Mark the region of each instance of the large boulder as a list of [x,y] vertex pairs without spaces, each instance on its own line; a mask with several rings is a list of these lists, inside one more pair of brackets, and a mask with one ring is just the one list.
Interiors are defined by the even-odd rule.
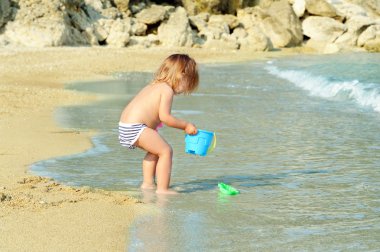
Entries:
[[337,15],[336,10],[332,5],[324,0],[306,0],[306,10],[311,14],[319,16],[331,17],[335,17]]
[[144,9],[140,12],[136,14],[136,17],[139,22],[149,25],[161,22],[162,21],[166,18],[168,17],[168,13],[167,8],[163,7],[165,6],[155,5],[153,5],[148,8]]
[[[85,5],[85,9],[79,8],[78,9],[74,8],[65,8],[63,11],[64,18],[68,21],[66,23],[68,27],[72,27],[74,32],[75,31],[82,35],[84,40],[84,44],[97,45],[99,44],[98,41],[102,41],[103,37],[103,32],[99,26],[94,27],[96,26],[92,18],[97,19],[101,17],[100,13],[94,8],[90,5]],[[91,13],[89,16],[85,13]],[[98,39],[96,34],[100,35]],[[96,2],[91,2],[94,3]],[[108,32],[107,35],[108,37]]]
[[[281,31],[276,33],[278,34],[285,33],[284,36],[290,35],[290,40],[283,43],[277,43],[277,46],[282,47],[296,46],[301,44],[303,40],[302,25],[299,19],[295,14],[292,8],[286,0],[276,1],[269,7],[268,12],[271,17],[275,20],[274,24],[277,22],[281,24],[280,27]],[[274,31],[277,28],[272,26]],[[273,40],[271,41],[275,44]]]
[[380,17],[380,1],[378,0],[347,0],[345,1],[350,2],[355,5],[360,5],[367,13],[367,15],[371,17],[378,18]]
[[304,35],[314,40],[319,41],[333,42],[346,31],[346,26],[343,24],[331,18],[327,17],[309,16],[303,21],[302,26],[303,31]]
[[211,14],[205,13],[200,13],[200,14],[193,16],[189,16],[189,21],[192,27],[193,26],[196,30],[200,31],[204,30],[207,26],[207,23],[209,19],[210,15]]
[[289,30],[284,29],[281,22],[277,19],[272,17],[268,17],[261,22],[260,26],[265,35],[270,39],[274,47],[279,48],[288,47],[286,46],[291,46],[292,36],[291,32],[289,32]]
[[345,23],[345,24],[347,28],[347,31],[336,40],[335,43],[342,44],[348,46],[356,46],[359,35],[368,27],[373,24],[374,24],[374,22],[371,18],[363,16],[356,16],[351,18]]
[[219,39],[223,36],[221,35],[228,35],[230,34],[230,30],[228,25],[226,24],[228,23],[211,23],[207,24],[207,26],[198,33],[198,35],[206,39]]
[[114,3],[119,11],[123,13],[129,14],[130,10],[129,12],[129,0],[113,0]]
[[346,19],[357,16],[368,16],[367,12],[363,7],[356,4],[354,4],[342,1],[333,1],[332,4],[337,11],[337,15],[338,15]]
[[[123,14],[115,7],[111,4],[110,0],[73,0],[76,1],[84,1],[84,4],[80,5],[81,9],[83,9],[86,13],[86,17],[87,15],[90,19],[95,21],[101,18],[115,19],[120,18],[123,16]],[[128,14],[124,15],[127,16],[128,16]],[[64,0],[67,1],[69,0]]]
[[[8,22],[5,28],[1,39],[3,44],[11,44],[24,46],[37,47],[59,46],[68,45],[72,46],[79,45],[108,45],[116,47],[124,47],[129,41],[129,37],[132,31],[130,18],[125,17],[111,4],[110,0],[18,0],[18,8],[14,20]],[[133,32],[138,33],[144,33],[144,27],[135,24]]]
[[380,24],[376,24],[376,25],[369,26],[359,37],[357,42],[358,46],[363,47],[367,50],[373,52],[380,52]]
[[292,5],[293,10],[297,17],[302,17],[304,15],[306,8],[306,4],[305,0],[294,0],[293,4]]
[[251,27],[251,28],[247,30],[246,35],[242,34],[243,36],[236,35],[240,37],[238,37],[238,41],[240,45],[240,49],[244,50],[257,51],[268,51],[272,49],[274,49],[270,40],[260,29],[255,27]]
[[257,27],[262,20],[270,16],[269,15],[269,14],[261,8],[257,6],[255,7],[251,7],[239,10],[238,9],[237,16],[238,20],[246,30],[252,27]]
[[130,33],[131,28],[131,24],[129,19],[125,19],[121,20],[122,19],[118,19],[114,21],[113,22],[111,28],[107,37],[106,40],[107,45],[114,47],[124,47],[128,44],[130,37],[129,33]]
[[142,36],[146,35],[147,27],[147,25],[143,23],[138,21],[137,19],[133,18],[131,20],[131,35]]
[[159,45],[159,41],[158,36],[153,34],[150,34],[146,36],[131,36],[128,45],[128,47],[137,48],[148,48]]
[[80,7],[82,3],[80,1],[64,0],[37,0],[33,1],[23,0],[18,1],[19,8],[15,17],[15,20],[8,22],[3,36],[7,43],[33,47],[38,47],[89,44],[86,36],[85,31],[79,31],[74,27],[67,13],[68,9],[80,12],[82,11]]
[[212,42],[212,45],[218,45],[218,48],[223,42],[229,48],[231,48],[231,44],[233,44],[229,42],[234,42],[235,45],[237,41],[232,41],[229,35],[231,30],[236,28],[239,24],[239,23],[236,17],[231,15],[211,15],[208,19],[207,23],[198,14],[196,19],[192,17],[193,21],[192,22],[196,24],[196,26],[199,31],[198,36],[205,40],[218,40],[223,38],[224,41],[220,43],[218,42]]
[[239,47],[239,45],[235,37],[231,36],[232,35],[223,34],[220,39],[207,39],[203,45],[201,46],[204,48],[222,51],[223,50],[231,50],[238,49]]
[[310,49],[316,52],[325,54],[336,53],[342,50],[342,48],[337,44],[331,42],[314,40],[315,39],[310,39],[306,42],[305,47],[306,48],[310,50]]
[[366,42],[364,46],[365,49],[370,52],[380,52],[380,38],[376,38],[378,39],[371,40]]
[[208,24],[215,24],[213,23],[217,24],[224,23],[228,25],[229,29],[234,29],[239,26],[240,23],[239,22],[236,16],[232,15],[212,15],[209,17]]
[[161,42],[163,46],[177,46],[181,47],[182,46],[191,47],[193,44],[193,35],[192,31],[190,27],[189,21],[186,10],[182,7],[177,7],[174,12],[170,15],[169,19],[161,23],[161,24],[158,28],[158,37]]
[[302,41],[303,37],[302,33],[301,24],[290,5],[286,0],[280,0],[282,1],[277,1],[271,4],[268,9],[263,9],[257,6],[252,8],[246,8],[242,10],[239,10],[237,16],[239,21],[243,26],[247,30],[253,27],[259,28],[271,41],[274,47],[280,48],[283,47],[287,47],[299,45]]
[[1,0],[0,3],[0,28],[9,21],[11,12],[11,9],[9,0]]

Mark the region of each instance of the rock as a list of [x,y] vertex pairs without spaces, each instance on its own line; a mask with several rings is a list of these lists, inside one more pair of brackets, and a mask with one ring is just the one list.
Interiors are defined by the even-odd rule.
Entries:
[[110,25],[108,29],[105,28],[105,24],[107,21],[103,19],[100,20],[94,24],[93,28],[93,32],[98,42],[104,42],[109,35]]
[[271,41],[274,47],[285,47],[298,45],[303,41],[302,26],[299,20],[286,0],[281,0],[274,3],[266,10],[259,7],[247,8],[243,10],[239,10],[237,16],[239,21],[247,30],[253,27],[258,27]]
[[369,27],[359,36],[357,44],[360,46],[364,47],[367,51],[372,52],[380,52],[380,24],[376,24]]
[[374,24],[374,22],[371,18],[363,16],[357,16],[350,18],[345,24],[347,28],[347,31],[336,40],[335,43],[339,44],[343,44],[347,46],[356,46],[359,35],[368,27],[373,24]]
[[234,36],[236,40],[243,39],[247,37],[248,35],[247,31],[243,28],[239,27],[235,29],[234,28],[233,34],[232,32],[231,36]]
[[[21,46],[34,47],[61,46],[67,43],[69,39],[65,39],[64,37],[68,32],[67,28],[63,22],[50,22],[47,24],[24,24],[20,22],[15,21],[8,24],[4,33],[7,43]],[[88,40],[83,38],[83,42]]]
[[205,43],[204,43],[202,47],[205,48],[216,50],[233,50],[238,49],[239,45],[234,37],[225,34],[219,39],[207,39]]
[[266,9],[270,7],[271,5],[277,1],[282,1],[280,0],[256,0],[255,2],[255,6],[259,6],[261,8]]
[[345,0],[351,2],[352,4],[359,5],[366,11],[368,16],[375,18],[379,18],[380,16],[380,4],[379,0]]
[[0,3],[0,28],[9,21],[11,14],[11,8],[9,0],[1,0]]
[[366,6],[368,6],[368,8],[372,10],[374,14],[378,17],[380,16],[380,2],[377,0],[368,0],[366,1],[365,2]]
[[293,10],[297,17],[302,17],[304,15],[306,8],[306,4],[305,0],[295,0],[292,6]]
[[280,21],[272,17],[265,18],[262,22],[261,26],[264,33],[271,41],[274,47],[278,48],[285,47],[291,44],[292,36],[292,35],[288,30],[284,29],[284,28],[280,22]]
[[85,29],[79,30],[74,26],[68,12],[86,15],[80,7],[81,3],[69,0],[37,0],[33,1],[21,0],[17,3],[20,5],[14,20],[7,23],[4,33],[4,39],[9,44],[19,45],[23,46],[34,47],[60,46],[65,45],[84,45],[89,43],[85,33]]
[[[274,32],[272,36],[266,33],[268,37],[272,40],[274,46],[279,47],[284,47],[297,46],[301,44],[303,40],[302,25],[299,19],[295,14],[289,3],[285,0],[274,2],[269,8],[268,12],[272,19],[273,24],[271,27],[273,32]],[[277,24],[276,23],[280,24],[277,26],[272,26]],[[276,37],[278,39],[273,39]],[[290,38],[287,37],[290,36]]]
[[159,41],[158,36],[153,34],[149,34],[148,36],[131,36],[128,46],[129,47],[144,48],[148,48],[159,44]]
[[230,21],[230,24],[235,27],[236,23],[233,23],[234,21],[226,20],[229,18],[225,18],[221,17],[223,15],[214,15],[210,16],[209,21],[204,27],[199,26],[201,31],[197,34],[201,37],[207,40],[217,39],[215,40],[221,39],[222,35],[226,35],[226,36],[230,34],[230,27],[228,23]]
[[118,19],[113,22],[109,34],[106,40],[107,45],[114,47],[124,47],[128,44],[130,37],[129,33],[131,28],[130,21],[129,19],[125,20]]
[[99,41],[96,35],[95,34],[95,30],[93,26],[90,26],[86,28],[82,33],[87,39],[87,41],[88,41],[90,45],[96,46],[99,45]]
[[196,15],[202,12],[217,14],[221,13],[221,0],[181,0],[183,6],[186,10],[189,15]]
[[306,0],[306,10],[311,14],[327,17],[334,17],[337,15],[336,10],[333,6],[324,0]]
[[138,21],[137,19],[133,18],[132,17],[131,24],[131,33],[132,35],[141,36],[146,35],[147,27],[147,25]]
[[180,1],[189,14],[190,15],[196,15],[200,13],[221,14],[221,13],[225,14],[229,14],[236,15],[236,12],[240,9],[248,7],[251,7],[260,3],[265,0],[182,0]]
[[242,24],[245,29],[250,29],[250,28],[258,25],[261,21],[262,20],[269,16],[269,14],[259,7],[251,7],[240,10],[238,10],[237,15],[238,21]]
[[119,11],[123,13],[129,13],[129,0],[113,0],[114,3]]
[[173,13],[170,16],[168,20],[163,22],[158,28],[158,37],[164,46],[182,46],[191,47],[193,43],[193,35],[190,27],[188,18],[185,9],[181,7],[177,7]]
[[359,37],[357,43],[358,46],[363,47],[368,41],[375,40],[378,38],[380,38],[380,24],[375,24],[377,25],[372,25],[367,28]]
[[335,53],[339,52],[341,50],[339,46],[339,45],[330,42],[324,41],[320,41],[312,39],[311,39],[307,41],[305,45],[306,48],[311,48],[312,50],[317,52],[320,53],[328,54]]
[[338,15],[346,19],[348,19],[355,16],[368,16],[367,13],[364,8],[358,5],[345,2],[341,1],[333,1],[332,4],[337,11],[337,15]]
[[87,14],[89,18],[89,19],[93,20],[97,20],[103,18],[101,14],[101,10],[99,10],[95,9],[99,7],[95,7],[90,4],[87,5],[83,6],[83,8]]
[[376,39],[368,41],[365,43],[364,47],[367,51],[372,52],[380,52],[380,38],[376,38]]
[[327,17],[310,16],[304,20],[302,24],[302,27],[304,35],[312,39],[317,41],[321,41],[332,42],[346,31],[345,25],[331,18]]
[[137,14],[136,15],[137,20],[140,22],[148,25],[157,23],[163,21],[167,16],[167,10],[165,7],[157,5],[153,5],[148,8],[143,10]]
[[208,23],[209,25],[214,23],[219,24],[224,23],[228,25],[229,29],[234,29],[239,26],[240,23],[236,16],[230,15],[210,15]]
[[[74,27],[80,31],[84,31],[85,30],[89,27],[92,27],[93,20],[87,16],[83,10],[81,9],[79,9],[74,11],[72,10],[67,10],[67,12],[69,15],[70,16],[70,20],[69,20]],[[98,16],[94,18],[97,19],[98,17]]]
[[207,23],[210,15],[207,13],[202,13],[194,16],[190,16],[189,19],[191,25],[199,31],[203,30],[207,27]]
[[119,18],[128,17],[128,14],[127,14],[123,16],[123,14],[119,12],[117,8],[111,7],[109,8],[103,9],[100,14],[101,14],[101,17],[110,19],[114,19],[114,20]]
[[[243,37],[239,37],[238,40],[240,47],[241,50],[262,51],[268,51],[272,49],[273,47],[270,40],[260,29],[255,27],[251,27],[251,28],[247,30],[247,36]],[[238,32],[242,34],[240,31]]]
[[[80,7],[85,11],[85,15],[89,17],[93,22],[95,22],[99,19],[106,18],[110,19],[114,19],[121,18],[123,15],[117,8],[113,7],[109,1],[110,0],[84,0],[85,4]],[[127,13],[123,13],[126,14],[123,16],[127,17],[128,15]]]
[[200,36],[206,39],[217,39],[217,40],[221,38],[223,34],[228,35],[230,34],[230,31],[228,25],[225,23],[223,23],[219,24],[215,23],[209,25],[205,28],[201,30],[198,34]]
[[140,2],[140,1],[136,3],[135,3],[131,5],[130,4],[130,9],[133,15],[134,14],[135,14],[143,10],[146,6],[145,2]]
[[72,26],[76,29],[71,30],[75,33],[77,33],[84,38],[84,42],[80,43],[81,44],[99,45],[99,41],[104,41],[109,34],[110,26],[105,29],[105,27],[101,27],[103,23],[108,21],[108,18],[103,15],[102,2],[95,0],[85,0],[90,4],[83,6],[83,8],[66,8],[65,12],[64,12],[68,27]]
[[95,11],[100,12],[101,12],[103,8],[103,4],[101,0],[84,0],[84,2],[86,5],[87,6],[91,6]]

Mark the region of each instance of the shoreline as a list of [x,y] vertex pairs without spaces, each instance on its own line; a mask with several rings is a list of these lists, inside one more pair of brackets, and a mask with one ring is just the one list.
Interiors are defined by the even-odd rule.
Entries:
[[[109,250],[113,251],[124,250],[128,240],[128,228],[136,217],[152,211],[148,206],[129,196],[124,192],[110,192],[86,187],[76,188],[62,185],[51,179],[35,176],[29,170],[30,165],[38,161],[58,156],[68,155],[84,151],[92,147],[90,138],[94,133],[59,128],[53,118],[54,109],[60,106],[90,102],[98,98],[94,95],[86,94],[64,89],[64,84],[74,81],[85,81],[110,79],[112,73],[119,72],[147,71],[153,72],[170,53],[187,53],[199,63],[228,63],[267,59],[309,53],[302,48],[292,48],[277,52],[218,51],[180,48],[174,50],[158,48],[141,50],[125,48],[121,49],[77,47],[35,49],[27,48],[0,48],[1,61],[0,66],[0,206],[0,234],[2,242],[0,250],[5,251],[26,250],[30,251],[53,250]],[[13,241],[18,237],[18,242]]]

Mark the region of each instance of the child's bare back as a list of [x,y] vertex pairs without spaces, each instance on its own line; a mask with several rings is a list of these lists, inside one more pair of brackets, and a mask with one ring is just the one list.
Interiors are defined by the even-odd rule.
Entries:
[[161,106],[161,101],[164,102],[164,99],[172,99],[174,93],[171,87],[164,83],[152,83],[143,88],[130,102],[123,111],[121,115],[120,121],[124,123],[141,123],[145,124],[150,128],[155,129],[162,120],[160,120],[160,107],[165,110],[164,106]]

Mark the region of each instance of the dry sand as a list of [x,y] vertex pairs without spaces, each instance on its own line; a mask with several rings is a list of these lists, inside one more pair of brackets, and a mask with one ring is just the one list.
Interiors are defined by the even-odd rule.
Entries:
[[95,133],[65,130],[58,127],[53,118],[53,111],[58,106],[88,102],[98,98],[91,96],[63,89],[63,84],[71,81],[108,79],[113,72],[142,71],[154,71],[165,57],[174,52],[188,53],[200,63],[233,62],[299,54],[301,49],[278,52],[260,53],[227,51],[222,52],[197,49],[180,49],[176,50],[162,49],[141,50],[100,48],[49,48],[41,49],[1,48],[0,54],[0,251],[124,251],[128,243],[128,228],[136,216],[153,212],[153,208],[127,195],[127,192],[108,192],[87,187],[75,188],[62,185],[50,179],[34,176],[27,170],[33,162],[54,157],[80,152],[91,147],[90,136]]

